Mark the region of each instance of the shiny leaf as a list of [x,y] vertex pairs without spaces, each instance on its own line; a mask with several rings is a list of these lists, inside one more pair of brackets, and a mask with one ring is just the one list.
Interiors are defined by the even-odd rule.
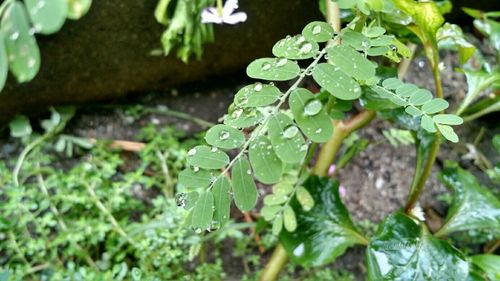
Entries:
[[319,85],[325,89],[331,94],[336,97],[343,100],[354,100],[358,98],[361,94],[361,88],[357,82],[342,71],[341,71],[339,67],[326,63],[321,63],[316,66],[313,71],[313,78]]
[[300,68],[297,63],[291,60],[284,58],[263,58],[253,61],[247,68],[247,75],[252,78],[259,79],[275,81],[283,81],[290,80],[298,76],[300,72]]
[[463,256],[454,248],[446,242],[435,238],[424,228],[418,224],[412,219],[404,214],[398,212],[385,219],[379,226],[377,232],[368,245],[366,257],[367,257],[368,280],[392,280],[396,281],[401,280],[465,280],[468,275],[469,267]]
[[331,25],[325,22],[315,21],[311,22],[305,26],[302,32],[302,35],[308,40],[318,42],[326,42],[331,39],[332,39],[334,34],[334,30]]
[[308,59],[314,57],[319,51],[319,46],[316,42],[307,40],[303,35],[297,35],[292,37],[288,36],[285,38],[280,40],[273,46],[272,53],[277,57],[291,59]]
[[233,126],[237,128],[247,128],[256,125],[264,119],[263,114],[256,109],[252,108],[236,108],[228,113],[230,114],[225,115],[224,119],[224,123],[227,125]]
[[448,188],[452,189],[454,194],[453,201],[448,211],[445,223],[438,233],[440,236],[448,234],[452,232],[469,230],[474,229],[496,229],[498,234],[500,227],[500,202],[497,198],[488,188],[481,186],[475,177],[468,172],[462,169],[456,164],[448,163],[444,170],[442,171],[440,179]]
[[229,158],[226,153],[222,151],[214,149],[208,146],[200,145],[195,147],[188,151],[187,163],[194,167],[198,167],[204,169],[219,169],[225,166],[229,163]]
[[472,263],[477,266],[486,273],[486,274],[491,281],[496,281],[500,280],[500,256],[496,255],[488,254],[482,254],[480,255],[476,255],[471,257]]
[[89,10],[91,6],[92,2],[92,0],[67,0],[68,2],[68,12],[67,17],[70,19],[75,20],[79,19],[85,15]]
[[351,48],[344,45],[338,45],[328,50],[329,57],[333,64],[339,67],[341,71],[354,78],[358,80],[367,80],[375,76],[375,70],[376,68],[374,64],[358,52]]
[[282,113],[280,113],[271,117],[268,123],[268,134],[274,150],[279,158],[286,163],[299,163],[305,156],[307,152],[307,146],[303,137],[299,130],[295,125],[290,117]]
[[292,92],[289,98],[289,104],[296,122],[301,130],[308,138],[314,142],[321,143],[328,141],[333,133],[333,128],[332,121],[324,110],[321,102],[309,91],[303,88],[298,88]]
[[214,199],[212,193],[208,192],[203,192],[199,197],[192,211],[192,219],[191,224],[193,228],[205,229],[209,228],[212,222],[213,217]]
[[230,126],[222,124],[218,124],[210,128],[207,132],[205,138],[206,142],[211,145],[217,147],[225,149],[233,149],[242,146],[245,141],[245,137],[242,132]]
[[204,170],[198,168],[198,171],[194,172],[192,168],[186,168],[186,169],[180,172],[178,178],[178,183],[184,187],[189,188],[203,188],[209,186],[212,180],[212,175],[210,171]]
[[214,213],[213,218],[219,225],[221,227],[229,220],[230,214],[231,196],[230,198],[231,184],[227,178],[223,175],[219,176],[215,182],[211,191],[213,195],[214,201]]
[[280,98],[281,94],[280,90],[276,87],[272,85],[264,84],[258,82],[251,85],[246,86],[239,90],[235,96],[235,105],[239,107],[257,107],[269,105],[274,103]]
[[343,254],[346,249],[353,245],[366,242],[356,229],[353,224],[345,207],[342,203],[338,191],[339,186],[338,183],[327,178],[321,178],[313,176],[306,181],[304,185],[312,196],[315,203],[314,207],[307,212],[302,210],[297,200],[293,199],[290,204],[296,212],[297,228],[294,232],[283,231],[280,236],[280,240],[293,262],[301,264],[305,266],[318,266],[332,262],[337,257]]

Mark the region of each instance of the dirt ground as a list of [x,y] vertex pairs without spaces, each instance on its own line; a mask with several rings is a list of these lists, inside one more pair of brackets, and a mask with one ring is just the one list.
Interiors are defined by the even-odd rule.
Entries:
[[[237,89],[250,82],[242,74],[221,81],[168,90],[163,94],[148,95],[139,100],[118,101],[113,105],[92,105],[79,109],[78,114],[67,128],[68,133],[90,138],[106,139],[134,140],[140,128],[149,123],[153,123],[162,126],[173,125],[180,129],[192,133],[200,131],[201,127],[185,120],[159,114],[146,114],[136,119],[125,113],[120,105],[140,103],[153,107],[164,107],[189,114],[215,123],[226,111]],[[389,214],[401,208],[404,204],[413,174],[413,166],[415,162],[415,152],[412,146],[392,147],[381,133],[392,126],[388,122],[378,119],[359,132],[360,136],[369,140],[371,144],[340,173],[339,180],[346,188],[345,203],[354,221],[367,220],[377,223]],[[424,208],[431,208],[440,215],[445,215],[445,206],[436,199],[438,195],[446,192],[446,188],[437,180],[437,173],[445,159],[455,160],[476,171],[470,160],[463,160],[457,145],[451,145],[447,141],[441,150],[435,167],[420,202]],[[463,75],[452,71],[458,64],[455,56],[447,52],[442,59],[445,66],[442,79],[446,96],[452,104],[465,95],[467,88]],[[352,248],[334,263],[334,267],[352,271],[360,281],[364,273],[364,250],[360,248]],[[407,75],[408,81],[429,89],[433,89],[432,76],[423,57],[417,57],[413,62]],[[461,127],[458,131],[462,143],[473,141],[477,135],[481,126],[492,128],[498,115],[488,117]],[[243,270],[237,266],[242,263],[230,258],[231,262],[225,264],[225,268],[230,276],[238,276]],[[484,136],[479,146],[485,155],[490,155],[492,130]],[[8,154],[10,149],[2,145],[2,154]],[[500,132],[498,125],[493,131]]]

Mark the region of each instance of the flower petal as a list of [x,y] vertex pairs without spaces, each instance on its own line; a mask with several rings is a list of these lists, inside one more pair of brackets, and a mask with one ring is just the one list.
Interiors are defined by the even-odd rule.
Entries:
[[217,15],[216,9],[212,7],[211,7],[203,10],[201,16],[201,22],[204,23],[217,23],[219,24],[223,22],[223,19]]
[[243,12],[239,12],[223,18],[224,23],[231,24],[235,24],[241,22],[245,22],[247,18],[247,14]]
[[224,5],[223,8],[223,17],[229,17],[238,7],[238,0],[227,0]]

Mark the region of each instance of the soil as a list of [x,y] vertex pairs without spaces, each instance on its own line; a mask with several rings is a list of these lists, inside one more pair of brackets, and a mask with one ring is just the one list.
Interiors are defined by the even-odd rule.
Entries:
[[[158,107],[165,106],[172,110],[181,111],[211,122],[216,122],[226,110],[237,90],[250,81],[245,80],[242,73],[227,80],[214,82],[215,84],[202,84],[170,90],[161,94],[149,95],[140,100],[127,100],[119,104],[103,106],[88,106],[80,109],[77,116],[68,126],[67,133],[85,137],[104,139],[134,140],[140,128],[149,123],[165,126],[172,125],[191,134],[202,130],[200,126],[185,120],[159,114],[147,114],[134,118],[124,112],[123,104],[133,105],[139,102],[145,106]],[[338,178],[342,185],[346,187],[346,193],[343,199],[354,221],[369,220],[376,224],[389,214],[399,209],[404,205],[413,174],[413,166],[415,162],[415,153],[412,146],[392,147],[381,133],[391,127],[390,123],[378,119],[359,132],[360,136],[369,140],[371,144],[344,169]],[[445,159],[455,160],[477,172],[471,160],[463,160],[458,146],[447,142],[442,147],[436,165],[428,182],[419,203],[425,208],[430,208],[443,217],[447,208],[435,198],[446,192],[446,188],[436,179],[441,165]],[[452,71],[458,65],[456,57],[449,53],[443,53],[445,69],[442,79],[446,95],[452,104],[465,95],[467,87],[463,75]],[[491,127],[478,146],[487,156],[493,155],[490,140],[494,132],[500,133],[500,128],[492,128],[498,115],[484,118],[461,127],[458,132],[462,143],[472,143],[482,126]],[[349,250],[334,263],[333,267],[352,271],[361,281],[366,270],[364,266],[364,250],[360,246]],[[416,57],[407,75],[408,81],[429,89],[433,89],[432,76],[423,57]],[[229,261],[223,265],[231,280],[238,278],[243,273],[242,263],[230,255],[232,251],[224,251],[228,256],[223,259]],[[8,147],[3,147],[3,152],[8,154]],[[490,159],[494,162],[500,159]],[[268,257],[263,258],[263,264]]]

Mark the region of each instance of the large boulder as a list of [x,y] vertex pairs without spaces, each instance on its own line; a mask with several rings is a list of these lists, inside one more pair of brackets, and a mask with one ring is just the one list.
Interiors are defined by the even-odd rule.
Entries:
[[205,52],[201,61],[191,60],[189,64],[185,64],[173,55],[166,57],[150,56],[151,50],[161,48],[160,37],[165,28],[154,20],[153,13],[157,0],[100,0],[94,1],[89,13],[78,21],[66,23],[62,30],[53,36],[39,36],[38,41],[41,49],[42,61],[40,72],[33,81],[23,84],[17,84],[11,76],[7,85],[0,94],[0,122],[5,121],[17,112],[34,112],[42,110],[49,105],[72,104],[108,100],[130,94],[164,90],[169,87],[189,82],[204,80],[240,71],[252,60],[259,57],[270,55],[273,43],[288,34],[297,34],[308,21],[321,18],[317,6],[317,1],[305,0],[262,0],[240,1],[240,10],[247,12],[248,18],[246,22],[236,25],[219,25],[215,27],[215,43],[205,45]]

